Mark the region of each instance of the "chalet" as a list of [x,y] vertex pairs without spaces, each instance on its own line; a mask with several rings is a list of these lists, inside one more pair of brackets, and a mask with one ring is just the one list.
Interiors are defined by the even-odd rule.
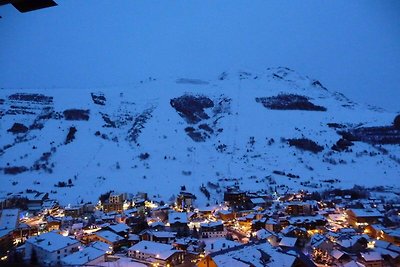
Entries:
[[264,229],[266,224],[267,219],[266,218],[262,218],[260,219],[256,219],[252,221],[251,227],[252,231],[257,231],[261,229]]
[[74,218],[77,218],[83,215],[84,211],[84,206],[82,205],[78,205],[74,206],[66,206],[64,209],[64,215],[66,216],[70,216]]
[[225,237],[227,232],[226,231],[222,222],[220,221],[216,221],[218,222],[201,223],[200,225],[200,229],[201,237],[204,238],[208,238]]
[[105,201],[106,202],[102,204],[102,208],[105,213],[116,211],[117,212],[122,212],[123,210],[123,202],[117,203],[113,202]]
[[259,240],[268,240],[268,242],[274,246],[278,246],[278,237],[275,233],[265,229],[261,229],[256,232],[255,237]]
[[312,215],[313,211],[312,206],[310,203],[297,201],[292,201],[294,202],[288,202],[286,205],[286,213],[290,215],[297,216],[305,216]]
[[308,265],[303,263],[303,259],[307,258],[305,255],[299,256],[297,253],[287,252],[274,248],[266,241],[261,241],[258,243],[250,243],[226,249],[209,254],[200,260],[196,265],[200,267],[207,267],[214,266],[223,267],[240,266],[238,267],[247,266],[259,267],[266,266],[287,266],[291,267],[298,266],[316,266],[313,264]]
[[397,229],[383,229],[381,232],[381,238],[386,241],[387,241],[396,245],[400,245],[400,228],[395,228]]
[[113,250],[117,250],[115,249],[119,248],[127,243],[127,241],[125,238],[118,235],[113,232],[106,230],[101,230],[103,231],[98,231],[93,234],[93,235],[89,237],[89,239],[91,242],[96,241],[100,241],[108,244]]
[[23,242],[28,238],[31,236],[39,234],[38,233],[38,226],[34,225],[31,226],[25,223],[19,223],[16,229],[14,230],[13,237],[14,240],[20,240]]
[[187,255],[189,254],[194,255],[198,255],[198,253],[203,252],[204,247],[197,238],[189,237],[185,237],[183,238],[176,238],[172,243],[172,245],[175,249],[184,251],[186,256]]
[[358,253],[366,250],[368,243],[368,241],[364,236],[360,235],[357,235],[346,238],[344,238],[338,239],[336,243],[342,251],[349,253]]
[[142,213],[144,213],[146,210],[146,198],[135,198],[133,201],[134,207],[138,210],[139,214]]
[[51,199],[45,199],[42,204],[42,208],[44,213],[51,212],[49,213],[56,212],[59,208],[59,204],[57,200]]
[[28,239],[25,244],[25,257],[28,259],[33,260],[32,257],[35,257],[35,261],[42,266],[49,266],[60,265],[63,258],[79,250],[80,242],[70,237],[65,237],[55,232],[49,232]]
[[321,215],[317,214],[319,215],[311,216],[300,216],[292,217],[288,219],[290,225],[294,225],[295,226],[304,228],[308,230],[313,230],[326,225],[327,221],[327,219]]
[[246,209],[248,204],[248,196],[247,198],[246,192],[242,191],[237,188],[235,188],[229,187],[231,188],[227,188],[227,190],[224,194],[224,200],[227,204],[229,206],[235,209],[242,210],[242,209]]
[[203,207],[198,207],[198,208],[194,210],[198,212],[199,217],[205,218],[203,217],[211,217],[213,214],[215,210],[215,207],[211,206],[201,206]]
[[107,230],[115,233],[116,234],[125,238],[127,238],[129,233],[130,227],[123,223],[118,223],[120,224],[111,224],[102,228],[102,230]]
[[60,218],[57,218],[52,216],[48,216],[46,220],[47,222],[47,226],[46,224],[47,231],[59,230],[61,226],[62,222]]
[[316,251],[330,253],[333,251],[334,247],[334,243],[329,239],[323,235],[319,234],[316,234],[312,236],[311,241],[311,246],[314,251]]
[[139,216],[136,216],[132,217],[128,217],[125,221],[127,225],[131,228],[131,232],[134,233],[138,234],[139,233],[145,229],[149,228],[148,227],[147,220],[146,222],[145,218]]
[[354,227],[357,228],[363,228],[371,224],[377,224],[383,218],[383,214],[378,211],[375,209],[347,209],[346,213],[348,217],[348,223]]
[[218,216],[221,220],[225,221],[229,221],[234,220],[236,216],[235,217],[235,212],[234,212],[231,210],[219,210],[218,212]]
[[265,229],[273,232],[279,232],[281,229],[280,223],[277,221],[271,218],[269,218],[265,223]]
[[298,238],[294,237],[282,237],[278,245],[279,247],[284,248],[292,248],[298,245]]
[[373,252],[370,252],[360,253],[359,260],[364,266],[369,267],[383,267],[383,263],[384,263],[380,253],[372,251]]
[[349,262],[351,259],[351,257],[346,253],[340,250],[335,249],[331,251],[330,254],[333,260],[333,262],[340,266],[344,263]]
[[110,245],[106,243],[100,241],[96,241],[91,243],[87,246],[89,246],[102,251],[106,253],[107,254],[111,254],[112,252],[112,247],[110,247]]
[[374,241],[373,242],[373,250],[380,253],[382,257],[385,262],[392,266],[400,266],[400,247],[386,241],[380,240],[376,240]]
[[188,224],[187,213],[183,212],[170,212],[168,216],[168,221],[170,225],[171,230],[175,232],[182,233],[187,232],[189,231]]
[[179,264],[183,262],[184,256],[183,252],[178,250],[174,250],[172,245],[159,243],[150,241],[141,241],[128,249],[128,256],[141,261],[145,261],[156,264],[169,265],[175,265]]
[[61,262],[63,266],[94,266],[101,262],[104,262],[106,252],[102,250],[94,248],[95,247],[86,247],[81,250],[73,253],[63,258]]
[[17,209],[5,209],[1,211],[0,222],[0,255],[5,255],[8,250],[10,250],[13,244],[13,235],[14,231],[18,228],[19,214],[19,210]]
[[156,218],[157,218],[161,221],[166,221],[168,218],[169,207],[158,207],[151,210],[151,217]]
[[29,212],[30,211],[39,211],[42,209],[42,205],[45,200],[48,199],[48,193],[39,192],[35,191],[32,191],[25,193],[21,196],[27,198],[28,202],[27,203]]
[[295,237],[305,239],[308,237],[308,234],[306,229],[290,225],[281,230],[281,232],[284,236],[291,237]]
[[179,209],[188,211],[192,209],[193,207],[193,203],[196,198],[197,197],[193,194],[185,191],[181,191],[176,200],[176,204]]
[[165,225],[164,223],[160,221],[155,221],[157,222],[153,222],[149,224],[150,228],[157,231],[161,231],[165,230]]
[[255,207],[258,206],[262,208],[266,208],[267,204],[266,200],[264,198],[258,197],[254,197],[256,198],[250,198],[249,200],[252,206],[253,209]]
[[382,238],[383,233],[383,230],[387,229],[383,226],[384,225],[379,224],[373,224],[366,226],[364,230],[364,233],[369,235],[371,237],[376,239],[377,237]]
[[151,241],[161,243],[171,243],[175,238],[177,233],[173,232],[161,231],[157,231],[149,229],[145,229],[147,230],[142,231],[139,235],[140,240]]
[[124,199],[124,194],[116,192],[111,192],[109,196],[109,203],[124,203],[122,202],[126,199]]
[[206,254],[208,254],[224,250],[231,248],[237,247],[242,245],[242,244],[236,241],[233,241],[222,238],[218,238],[211,242],[207,242],[206,245],[205,249],[204,247],[205,253]]

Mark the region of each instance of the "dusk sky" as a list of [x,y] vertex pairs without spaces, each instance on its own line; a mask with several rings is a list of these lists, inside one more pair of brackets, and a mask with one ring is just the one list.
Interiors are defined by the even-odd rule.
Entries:
[[394,111],[400,111],[400,1],[203,1],[106,1],[102,0],[68,1],[56,0],[59,6],[24,14],[19,13],[11,6],[0,6],[0,64],[0,88],[99,88],[111,86],[128,86],[146,77],[167,78],[183,77],[213,79],[223,71],[249,70],[259,72],[268,67],[287,66],[303,74],[320,80],[329,90],[341,92],[356,102],[373,104]]

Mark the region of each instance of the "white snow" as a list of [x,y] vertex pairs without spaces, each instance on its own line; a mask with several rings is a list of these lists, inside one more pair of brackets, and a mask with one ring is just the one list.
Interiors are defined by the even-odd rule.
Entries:
[[[333,152],[330,148],[340,137],[334,129],[327,127],[327,123],[340,123],[348,125],[380,126],[391,124],[396,114],[368,109],[364,106],[349,102],[344,98],[311,84],[312,79],[285,68],[273,68],[240,77],[240,73],[230,72],[225,80],[207,79],[208,84],[175,83],[176,79],[166,80],[153,80],[122,87],[47,90],[43,89],[22,90],[0,89],[0,99],[6,99],[0,110],[5,113],[1,119],[0,130],[0,149],[12,143],[19,138],[7,131],[15,122],[31,125],[41,109],[34,109],[37,115],[6,115],[12,104],[24,105],[8,101],[8,96],[14,93],[39,93],[53,97],[54,111],[59,112],[72,108],[90,109],[90,121],[44,120],[42,129],[29,130],[25,141],[19,142],[4,151],[0,158],[0,168],[11,166],[25,166],[29,168],[45,153],[55,149],[49,160],[49,165],[54,164],[51,174],[42,170],[25,172],[15,175],[0,174],[2,181],[1,195],[32,189],[50,193],[49,197],[58,199],[63,205],[79,204],[82,200],[96,202],[100,194],[110,190],[133,193],[146,191],[151,199],[169,201],[178,194],[182,184],[196,196],[195,206],[213,205],[222,201],[222,194],[210,189],[211,197],[208,201],[198,188],[209,181],[222,187],[237,184],[244,190],[277,190],[283,192],[290,190],[323,190],[331,187],[348,188],[356,184],[367,186],[388,185],[398,191],[400,170],[399,165],[393,158],[400,154],[400,146],[384,145],[388,152],[386,156],[370,145],[356,141],[351,152]],[[215,129],[221,128],[223,132],[213,134],[203,142],[194,142],[183,130],[190,125],[170,106],[170,100],[186,93],[207,96],[216,103],[224,96],[231,99],[226,111],[214,116],[212,110],[205,110],[211,118],[206,121],[210,124],[218,118]],[[255,101],[256,97],[274,96],[283,92],[308,96],[312,103],[326,107],[326,112],[291,110],[270,110]],[[324,150],[317,154],[296,149],[281,141],[281,138],[300,138],[304,136],[323,146]],[[136,143],[127,141],[126,137],[134,122],[126,119],[130,116],[135,118],[146,110],[151,111],[151,117],[143,124]],[[90,93],[102,91],[107,99],[104,107],[93,103]],[[121,120],[118,128],[106,127],[101,114],[108,114],[111,120]],[[76,127],[75,139],[68,144],[64,144],[68,131],[71,126]],[[296,178],[273,174],[274,169],[301,176]],[[72,182],[73,187],[54,187],[60,181],[67,182],[69,178]],[[286,74],[284,79],[274,79],[273,73]],[[220,153],[216,148],[221,144],[226,144],[226,150]],[[96,130],[108,136],[107,140],[95,135]],[[144,160],[138,158],[141,153],[149,153],[150,157]],[[329,179],[339,179],[338,183],[331,184],[322,181]],[[254,145],[248,142],[254,136]],[[275,142],[268,146],[271,137]],[[317,189],[303,183],[308,182]]]

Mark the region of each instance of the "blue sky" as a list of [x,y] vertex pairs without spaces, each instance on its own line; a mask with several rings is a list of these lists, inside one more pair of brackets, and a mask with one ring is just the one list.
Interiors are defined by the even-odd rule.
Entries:
[[211,78],[223,71],[249,70],[259,71],[268,67],[287,66],[301,73],[320,80],[329,90],[341,92],[357,102],[374,104],[392,111],[400,111],[400,1],[187,1],[116,1],[96,0],[74,1],[58,0],[59,6],[25,14],[20,14],[10,6],[0,7],[0,68],[0,88],[70,87],[74,88],[128,85],[149,76],[162,78],[175,77]]

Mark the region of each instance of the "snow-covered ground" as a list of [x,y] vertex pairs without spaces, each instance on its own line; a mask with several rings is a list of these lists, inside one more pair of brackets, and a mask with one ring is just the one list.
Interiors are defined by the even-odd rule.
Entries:
[[[316,190],[303,183],[307,182],[321,190],[331,187],[351,187],[355,184],[367,186],[385,185],[399,187],[400,165],[392,158],[400,155],[400,145],[383,145],[390,152],[385,155],[369,144],[356,141],[350,152],[337,152],[330,149],[340,138],[335,129],[328,127],[326,123],[337,123],[349,125],[378,126],[391,125],[396,114],[354,103],[337,93],[330,92],[307,77],[285,68],[271,68],[258,73],[234,72],[212,77],[208,80],[180,79],[160,80],[149,78],[129,87],[119,88],[59,89],[0,90],[0,147],[2,151],[0,158],[0,168],[24,166],[31,170],[14,175],[1,172],[1,194],[29,189],[50,192],[50,197],[58,198],[62,204],[96,201],[100,194],[110,190],[129,192],[148,192],[151,198],[159,198],[167,201],[185,185],[187,190],[196,194],[199,206],[208,203],[213,204],[222,200],[224,187],[237,183],[242,189],[268,191],[280,185],[286,186],[283,190],[299,189]],[[214,107],[204,109],[207,116],[197,123],[190,125],[171,105],[171,100],[185,95],[204,96],[214,101]],[[281,93],[307,96],[313,104],[324,107],[328,111],[282,110],[271,110],[256,102],[256,98],[276,96]],[[314,153],[291,147],[280,138],[302,138],[309,138],[324,147],[322,152]],[[53,97],[52,103],[44,104],[12,100],[9,96],[17,93],[41,94]],[[66,109],[80,109],[89,110],[89,121],[66,120],[62,114]],[[15,123],[21,123],[28,127],[35,122],[43,125],[43,129],[31,129],[25,134],[14,134],[8,131]],[[192,126],[204,136],[204,142],[195,142],[184,130]],[[209,188],[211,195],[210,201],[199,191],[199,187],[210,182],[219,185]],[[37,170],[31,166],[46,152],[52,152],[46,161],[42,159],[39,163],[48,166]],[[22,110],[13,106],[28,106],[33,114],[8,114],[12,110]],[[94,104],[90,93],[106,97],[105,105]],[[65,143],[70,126],[76,128],[75,138],[70,143]],[[59,181],[68,183],[69,178],[74,186],[68,187],[54,187]],[[300,176],[292,179],[285,175],[274,174],[274,170]],[[207,124],[212,130],[199,129],[199,124]],[[50,117],[38,118],[39,114],[48,114],[54,111]],[[322,182],[322,180],[339,179],[337,183]],[[108,118],[115,123],[112,127],[104,118]]]

